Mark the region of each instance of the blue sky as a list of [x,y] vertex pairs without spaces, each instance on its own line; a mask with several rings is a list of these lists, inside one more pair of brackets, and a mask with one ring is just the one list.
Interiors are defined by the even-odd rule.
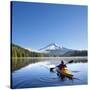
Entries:
[[28,48],[39,49],[51,43],[56,43],[59,45],[63,46],[67,48],[76,49],[87,49],[87,13],[87,6],[72,5],[54,4],[39,3],[21,2],[13,2],[12,11],[12,42],[21,46]]

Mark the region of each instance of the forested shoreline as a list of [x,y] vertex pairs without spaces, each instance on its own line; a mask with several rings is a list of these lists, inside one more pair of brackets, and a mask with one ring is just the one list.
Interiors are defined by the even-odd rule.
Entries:
[[23,57],[60,57],[64,56],[62,57],[68,56],[66,57],[73,56],[87,56],[88,53],[87,50],[80,50],[82,51],[77,50],[66,52],[65,54],[61,55],[53,55],[46,53],[42,53],[30,51],[29,50],[24,48],[20,46],[15,44],[11,44],[11,57],[16,57],[14,58]]
[[42,53],[38,53],[30,51],[17,45],[13,44],[11,46],[12,57],[42,57],[46,55]]

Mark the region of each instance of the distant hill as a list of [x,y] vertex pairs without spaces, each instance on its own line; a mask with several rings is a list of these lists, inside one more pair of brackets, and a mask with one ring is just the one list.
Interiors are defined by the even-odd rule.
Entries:
[[74,51],[69,51],[62,55],[65,56],[87,56],[88,52],[87,54],[87,50],[72,50]]

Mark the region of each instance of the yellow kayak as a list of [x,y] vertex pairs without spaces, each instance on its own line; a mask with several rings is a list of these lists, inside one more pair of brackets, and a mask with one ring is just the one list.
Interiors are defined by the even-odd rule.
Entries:
[[73,77],[72,73],[66,68],[61,69],[61,71],[58,67],[57,70],[56,68],[57,72],[66,77],[70,79],[74,78]]

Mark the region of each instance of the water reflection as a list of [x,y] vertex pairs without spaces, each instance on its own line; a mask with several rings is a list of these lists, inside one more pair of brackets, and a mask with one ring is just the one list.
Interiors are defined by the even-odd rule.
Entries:
[[[40,62],[33,64],[31,64],[12,73],[12,88],[29,88],[42,87],[59,86],[74,85],[78,85],[87,84],[87,63],[79,63],[67,64],[67,68],[71,71],[78,71],[76,70],[80,71],[76,73],[74,72],[72,72],[72,73],[76,79],[72,80],[69,80],[66,78],[62,81],[57,75],[55,72],[49,72],[51,71],[47,68],[43,67],[44,64],[46,66],[51,65],[52,62],[50,61],[43,61],[45,62]],[[53,63],[57,64],[56,63],[55,60]]]
[[[60,63],[61,60],[64,60],[66,63],[71,60],[74,60],[74,63],[82,62],[83,63],[87,62],[87,57],[36,57],[38,58],[34,57],[36,58],[32,57],[34,58],[28,57],[26,58],[13,58],[12,61],[11,65],[12,67],[11,66],[12,72],[26,66],[30,64],[39,62],[44,61],[51,61],[51,64],[55,64]],[[55,61],[55,62],[54,63],[54,61]]]
[[23,58],[17,59],[19,58],[15,59],[13,59],[12,62],[12,71],[14,71],[26,66],[29,64],[35,63],[41,61],[38,59],[29,59],[25,58],[27,59]]

